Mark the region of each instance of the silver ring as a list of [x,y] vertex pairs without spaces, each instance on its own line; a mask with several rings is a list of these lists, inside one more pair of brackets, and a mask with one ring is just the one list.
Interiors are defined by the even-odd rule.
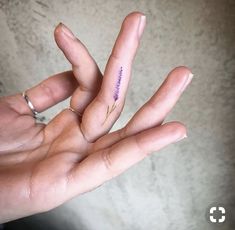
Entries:
[[38,113],[35,109],[32,103],[26,93],[27,92],[23,92],[22,95],[26,102],[31,111],[32,111],[34,118],[37,118],[37,115]]
[[68,107],[67,109],[73,112],[77,115],[81,117],[82,117],[82,114],[71,107]]

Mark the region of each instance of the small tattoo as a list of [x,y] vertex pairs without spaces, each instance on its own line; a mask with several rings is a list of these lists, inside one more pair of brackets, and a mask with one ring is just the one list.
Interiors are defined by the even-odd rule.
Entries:
[[108,118],[111,113],[115,110],[116,106],[116,102],[119,98],[120,88],[121,82],[123,75],[123,67],[121,66],[118,73],[118,77],[115,85],[115,89],[113,95],[114,102],[113,103],[111,107],[109,105],[107,108],[106,117],[103,123],[104,124]]
[[118,78],[115,85],[115,89],[113,97],[114,101],[117,101],[119,97],[119,94],[121,81],[123,74],[123,67],[120,67],[119,73],[118,74]]

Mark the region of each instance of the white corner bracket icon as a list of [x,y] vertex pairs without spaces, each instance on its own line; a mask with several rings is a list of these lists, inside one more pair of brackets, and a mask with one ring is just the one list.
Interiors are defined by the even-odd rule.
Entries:
[[220,206],[219,208],[218,206],[218,209],[221,213],[221,217],[217,219],[214,217],[214,213],[217,209],[217,207],[211,207],[209,213],[210,211],[210,221],[213,223],[223,223],[225,220],[225,208]]
[[225,208],[223,207],[219,207],[218,209],[222,214],[221,218],[219,220],[218,219],[219,223],[223,223],[225,220]]
[[216,207],[211,207],[210,210],[210,220],[212,223],[216,223],[217,222],[217,218],[216,220],[213,215],[214,211],[216,211]]

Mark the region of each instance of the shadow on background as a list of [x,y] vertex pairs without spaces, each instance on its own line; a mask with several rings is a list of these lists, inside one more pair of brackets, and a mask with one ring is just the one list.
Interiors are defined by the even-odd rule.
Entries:
[[[47,221],[43,221],[43,222],[32,217],[28,218],[24,218],[10,222],[4,225],[3,230],[32,230],[30,229],[39,230],[48,229],[57,230],[58,228],[51,223]],[[72,230],[72,228],[67,228],[68,230]]]
[[72,224],[66,221],[61,220],[62,222],[63,223],[58,223],[58,219],[56,220],[52,216],[49,220],[48,215],[48,213],[42,213],[44,214],[39,214],[32,216],[23,218],[4,224],[2,229],[0,227],[0,230],[42,230],[48,229],[53,230],[63,230],[61,229],[71,230],[80,229],[77,227],[75,228]]

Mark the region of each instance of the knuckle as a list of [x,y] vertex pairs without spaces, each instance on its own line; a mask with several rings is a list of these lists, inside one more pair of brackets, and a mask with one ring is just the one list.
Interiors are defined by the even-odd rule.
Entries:
[[108,150],[104,150],[106,151],[103,151],[101,155],[103,164],[105,168],[105,169],[110,175],[111,178],[114,177],[114,172],[113,172],[114,170],[112,161],[110,157],[110,151]]
[[159,105],[158,101],[154,98],[150,99],[146,104],[146,108],[151,111],[151,113],[155,114],[158,110],[159,109]]
[[141,153],[145,152],[143,150],[142,141],[141,143],[141,138],[137,135],[132,137],[134,138],[134,141],[138,152],[139,151]]
[[120,55],[117,54],[119,53],[115,51],[115,50],[113,50],[110,56],[110,59],[112,59],[118,62],[120,61]]
[[56,98],[55,94],[52,89],[48,86],[48,84],[44,81],[45,82],[41,82],[39,85],[42,90],[44,95],[47,95],[48,98],[54,102],[52,103],[56,103]]
[[121,140],[127,137],[127,134],[126,127],[124,127],[120,129],[118,133],[119,137],[120,141]]
[[140,158],[141,160],[150,155],[151,153],[151,151],[149,151],[149,147],[145,145],[147,144],[145,143],[144,143],[141,137],[142,136],[137,135],[133,137],[135,142],[136,148],[137,149],[136,152],[138,152],[141,157]]
[[114,164],[110,156],[111,152],[111,151],[112,150],[108,149],[104,151],[103,151],[101,155],[103,164],[104,166],[104,168],[106,176],[106,181],[111,179],[115,177],[119,174],[118,171],[120,170],[114,168]]

